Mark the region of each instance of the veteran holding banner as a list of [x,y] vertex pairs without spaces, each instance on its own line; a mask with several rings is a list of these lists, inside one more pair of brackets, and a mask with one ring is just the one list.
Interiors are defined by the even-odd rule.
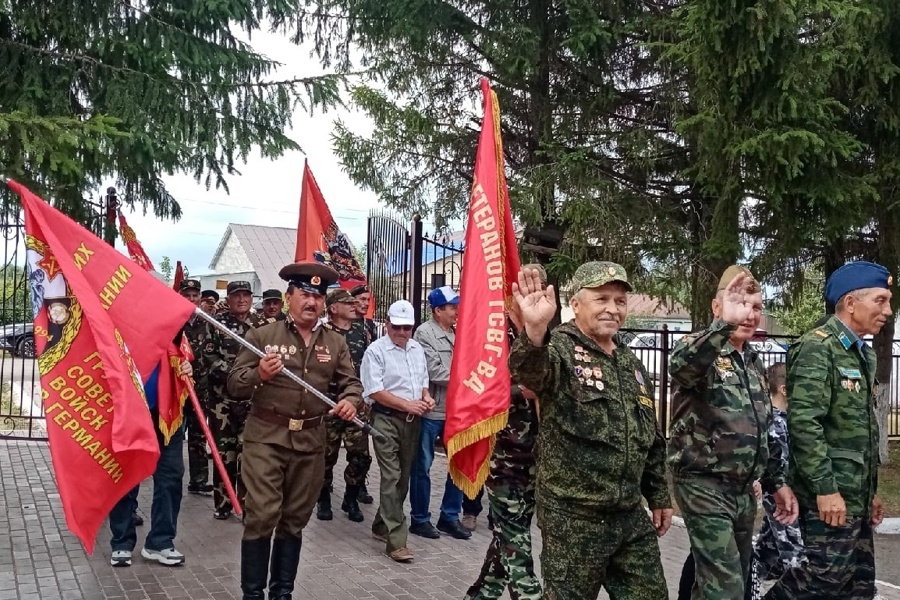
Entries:
[[[513,379],[541,398],[540,460],[537,465],[537,515],[543,538],[541,563],[544,580],[544,600],[595,600],[604,586],[612,598],[668,599],[668,592],[664,578],[657,537],[665,534],[671,524],[672,510],[665,474],[665,442],[656,418],[653,387],[643,365],[617,334],[627,315],[627,292],[632,290],[623,267],[610,262],[590,262],[578,267],[572,281],[574,319],[549,332],[547,328],[557,309],[552,285],[544,289],[538,270],[522,270],[513,291],[525,328],[514,344],[509,361]],[[647,500],[652,516],[642,507],[642,498]]]
[[[318,319],[323,308],[326,289],[339,278],[334,269],[318,263],[301,262],[285,266],[278,274],[289,283],[286,294],[289,311],[285,319],[248,331],[245,341],[267,352],[262,360],[247,348],[241,348],[228,378],[228,393],[241,397],[251,396],[251,410],[244,430],[243,481],[246,490],[244,530],[241,546],[241,583],[244,600],[262,600],[269,574],[269,599],[291,598],[299,562],[303,530],[310,517],[324,480],[325,414],[332,414],[351,421],[362,404],[362,390],[344,336],[321,326]],[[286,368],[324,394],[334,381],[337,406],[329,412],[328,406],[285,376],[277,375]],[[271,548],[271,574],[268,568]]]

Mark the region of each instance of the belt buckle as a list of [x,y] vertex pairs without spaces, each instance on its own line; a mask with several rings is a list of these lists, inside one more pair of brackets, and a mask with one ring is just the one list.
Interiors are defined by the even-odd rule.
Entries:
[[416,415],[412,413],[407,413],[406,418],[406,422],[409,423],[413,422],[414,420]]
[[298,432],[302,430],[304,425],[304,420],[296,419],[290,418],[288,427],[290,431]]

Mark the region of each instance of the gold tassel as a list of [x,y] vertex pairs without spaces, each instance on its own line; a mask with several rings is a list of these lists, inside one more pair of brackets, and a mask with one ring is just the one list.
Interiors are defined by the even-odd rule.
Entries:
[[[448,457],[448,468],[452,481],[470,498],[474,498],[481,489],[486,480],[489,473],[490,461],[495,445],[495,434],[506,427],[508,419],[508,410],[475,424],[455,435],[446,441],[446,446]],[[484,439],[489,439],[489,450],[483,462],[480,466],[474,480],[470,479],[455,466],[452,459],[456,453],[473,444]]]

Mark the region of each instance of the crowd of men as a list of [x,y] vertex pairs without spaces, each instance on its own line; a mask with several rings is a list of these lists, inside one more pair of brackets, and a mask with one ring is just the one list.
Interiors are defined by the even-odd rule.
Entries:
[[[496,599],[507,590],[513,599],[594,600],[604,587],[612,598],[668,599],[658,541],[672,525],[673,496],[685,521],[692,549],[681,580],[681,598],[720,600],[761,597],[761,580],[778,579],[765,598],[874,598],[873,530],[885,516],[877,491],[878,431],[874,409],[876,357],[863,338],[878,332],[890,316],[890,275],[879,265],[856,261],[837,270],[827,281],[826,300],[837,309],[791,347],[787,362],[766,369],[750,343],[762,316],[761,286],[745,267],[732,266],[722,274],[712,305],[713,323],[677,342],[670,360],[674,398],[670,440],[665,440],[657,419],[654,381],[620,335],[632,287],[624,268],[608,261],[579,266],[569,286],[574,319],[550,330],[557,309],[556,294],[539,265],[526,265],[518,275],[509,316],[511,400],[507,427],[498,434],[486,488],[492,537],[480,574],[465,595],[467,600]],[[248,281],[229,282],[224,303],[192,279],[181,282],[181,293],[212,314],[223,326],[265,352],[263,359],[196,317],[184,326],[196,355],[190,366],[228,476],[242,506],[241,581],[244,600],[291,597],[305,528],[314,510],[319,520],[332,520],[332,471],[342,444],[348,454],[342,510],[352,522],[365,520],[358,503],[374,501],[365,485],[373,448],[380,474],[377,512],[371,535],[385,544],[385,555],[399,563],[414,560],[408,536],[469,538],[476,522],[462,494],[446,473],[433,473],[436,440],[442,437],[460,297],[450,286],[433,289],[428,297],[432,317],[418,327],[413,305],[402,299],[389,306],[383,337],[366,317],[371,296],[369,288],[336,289],[337,273],[323,264],[303,261],[282,268],[288,291],[266,290],[261,314],[251,311],[252,293]],[[187,413],[190,494],[213,494],[213,518],[229,519],[234,511],[216,471],[210,486],[208,460],[196,413]],[[534,514],[542,533],[542,581],[535,575],[530,532]],[[767,527],[754,551],[753,535],[759,497],[763,499]],[[336,402],[332,410],[309,390],[281,375],[286,369]],[[436,520],[430,511],[432,477],[444,484]],[[110,520],[115,534],[134,507],[129,499]],[[381,434],[369,441],[362,424],[369,423]],[[408,520],[403,506],[408,493],[411,507]],[[173,544],[173,533],[156,547]]]

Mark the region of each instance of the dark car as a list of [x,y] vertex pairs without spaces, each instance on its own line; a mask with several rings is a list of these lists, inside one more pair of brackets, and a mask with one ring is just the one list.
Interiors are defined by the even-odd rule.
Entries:
[[6,350],[10,351],[13,355],[26,358],[35,358],[35,343],[33,331],[33,322],[6,325],[0,328],[0,349]]

